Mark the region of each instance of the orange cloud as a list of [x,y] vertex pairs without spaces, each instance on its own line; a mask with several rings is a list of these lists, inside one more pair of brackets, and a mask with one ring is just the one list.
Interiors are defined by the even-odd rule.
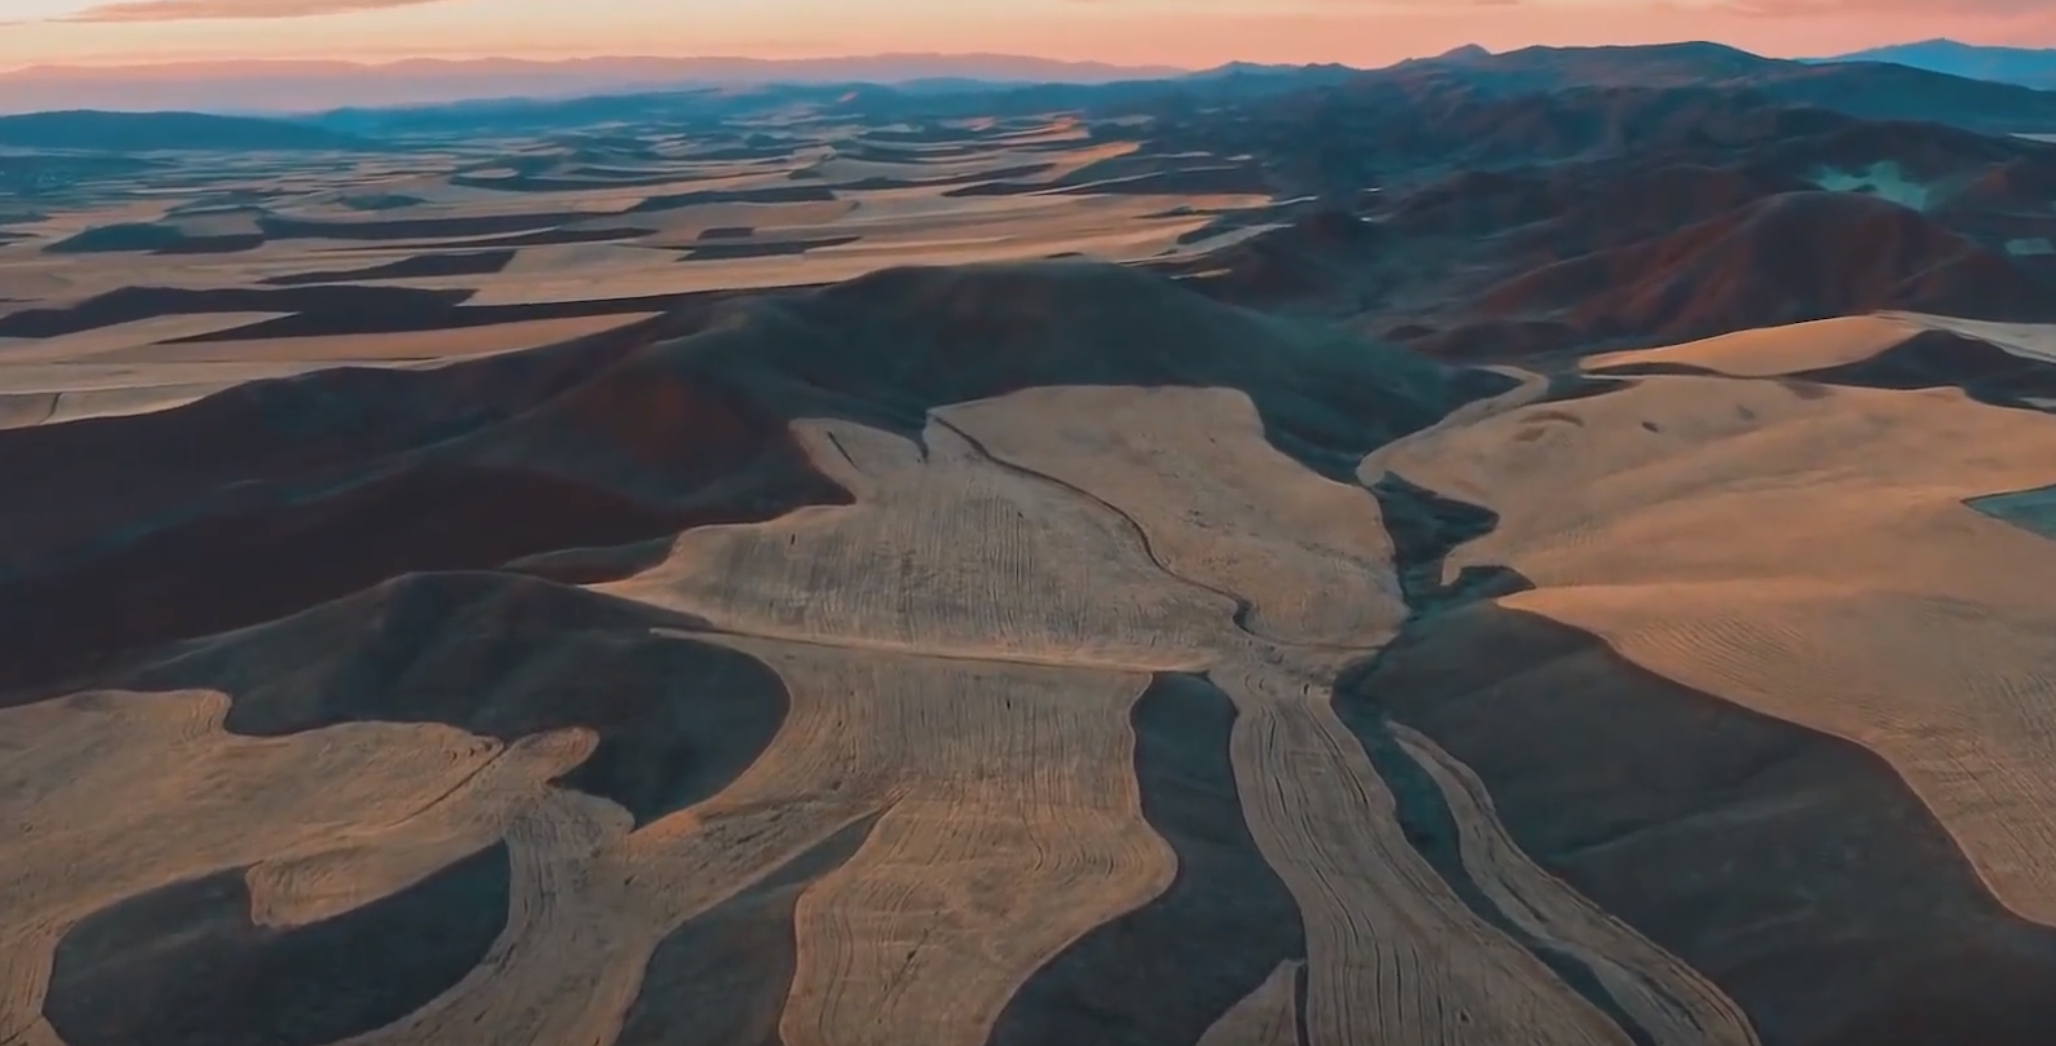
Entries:
[[421,5],[439,0],[121,0],[93,7],[63,20],[74,22],[144,22],[161,21],[294,18]]

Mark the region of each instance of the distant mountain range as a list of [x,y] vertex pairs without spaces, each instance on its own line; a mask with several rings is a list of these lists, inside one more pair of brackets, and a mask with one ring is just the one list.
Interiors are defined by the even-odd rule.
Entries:
[[0,116],[0,148],[137,152],[201,148],[219,150],[316,150],[349,151],[368,147],[373,143],[340,131],[302,122],[182,112],[127,113],[85,110],[45,112]]
[[925,81],[1084,84],[1178,76],[1192,71],[1166,66],[1127,66],[991,54],[887,54],[833,58],[778,60],[725,57],[681,58],[617,57],[548,61],[495,58],[472,60],[412,60],[373,65],[336,61],[255,61],[163,64],[115,67],[38,66],[0,74],[0,113],[93,109],[119,111],[166,110],[256,114],[305,113],[332,109],[414,106],[500,98],[566,98],[708,85],[862,83],[895,84]]
[[2043,89],[2056,89],[2056,49],[2042,49],[1973,45],[1947,39],[1935,39],[1883,47],[1815,60],[1819,62],[1886,62],[1939,73]]
[[[178,113],[63,112],[31,117],[0,117],[0,145],[130,152],[154,148],[341,149],[456,136],[555,133],[612,124],[679,127],[800,105],[870,121],[1028,115],[1075,109],[1103,114],[1184,113],[1263,96],[1384,98],[1396,105],[1419,105],[1433,95],[1507,99],[1598,91],[1631,108],[1652,91],[1672,93],[1689,106],[1687,95],[1745,96],[1774,104],[1836,111],[1862,119],[1936,122],[1990,134],[2056,133],[2056,93],[1875,59],[1798,61],[1768,58],[1717,43],[1692,42],[1643,46],[1533,47],[1498,53],[1471,46],[1370,71],[1334,65],[1267,66],[1238,63],[1200,72],[1047,62],[994,56],[892,56],[786,63],[743,60],[698,66],[700,79],[640,90],[573,90],[570,78],[550,81],[557,93],[396,106],[359,105],[259,119],[245,111],[242,124]],[[532,69],[540,63],[407,63],[404,69],[441,75],[444,89],[491,82],[488,69]],[[160,108],[179,105],[177,93],[150,89],[127,97]],[[248,84],[279,73],[277,68],[261,64],[230,68]],[[303,84],[341,69],[360,67],[295,65]],[[600,62],[566,67],[620,73],[628,66]],[[219,66],[197,85],[222,91]]]
[[1365,82],[1455,82],[1497,95],[1538,94],[1581,88],[1702,88],[1747,92],[1785,104],[1813,106],[1871,120],[1915,120],[1950,124],[1987,133],[2056,133],[2056,93],[1883,61],[1800,61],[1769,58],[1713,42],[1686,42],[1654,45],[1582,47],[1531,47],[1495,54],[1468,48],[1363,74]]

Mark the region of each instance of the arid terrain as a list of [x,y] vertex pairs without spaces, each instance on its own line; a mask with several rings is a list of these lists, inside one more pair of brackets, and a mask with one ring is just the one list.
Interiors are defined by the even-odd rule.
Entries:
[[2056,153],[2056,95],[1882,65],[1807,66],[1689,46],[1450,55],[1370,73],[1259,71],[1181,82],[926,92],[814,87],[347,113],[296,123],[128,114],[0,125],[0,830],[0,1046],[2048,1046],[2056,1019]]

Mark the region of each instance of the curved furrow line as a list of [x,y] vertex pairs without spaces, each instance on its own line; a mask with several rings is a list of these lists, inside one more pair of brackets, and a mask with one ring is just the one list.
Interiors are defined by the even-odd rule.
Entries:
[[427,1006],[390,1025],[343,1041],[336,1046],[424,1046],[462,1041],[490,1028],[493,1041],[510,1046],[545,1046],[566,1042],[605,1042],[612,1037],[642,961],[662,933],[589,865],[592,856],[619,842],[630,828],[630,816],[616,804],[569,791],[553,790],[519,816],[505,837],[515,866],[506,930],[470,976]]
[[96,911],[69,930],[57,948],[44,1013],[53,1029],[74,1046],[319,1046],[403,1016],[427,1003],[475,967],[503,927],[508,902],[509,864],[506,848],[496,841],[433,871],[423,879],[332,916],[292,926],[267,926],[252,919],[251,897],[242,869],[230,869],[157,888]]
[[[1477,843],[1464,841],[1475,826],[1466,821],[1476,811],[1449,795],[1449,787],[1403,742],[1395,723],[1354,703],[1333,706],[1394,790],[1400,821],[1414,846],[1471,910],[1531,953],[1618,1025],[1639,1046],[1655,1046],[1660,1040],[1633,1009],[1624,1007],[1589,958],[1535,931],[1534,920],[1523,920],[1515,896],[1487,888],[1475,867]],[[1373,487],[1393,538],[1401,587],[1411,611],[1401,636],[1424,629],[1431,618],[1492,595],[1528,587],[1520,575],[1488,567],[1466,567],[1453,585],[1442,580],[1451,552],[1492,530],[1498,520],[1495,514],[1411,483],[1399,474],[1385,469]],[[1350,680],[1373,676],[1389,647],[1344,672]]]
[[1248,821],[1259,845],[1297,898],[1308,930],[1307,1046],[1348,1046],[1368,1042],[1405,1042],[1449,1046],[1508,1042],[1629,1046],[1621,1029],[1563,982],[1541,961],[1472,912],[1407,839],[1398,822],[1396,801],[1359,744],[1326,703],[1267,693],[1268,671],[1215,673],[1242,710],[1233,749]]
[[1475,774],[1419,732],[1394,722],[1389,725],[1399,745],[1433,777],[1449,805],[1457,827],[1464,866],[1495,907],[1530,937],[1583,963],[1654,1046],[1757,1046],[1757,1034],[1741,1010],[1706,978],[1536,865],[1513,841],[1498,818],[1489,794]]
[[1338,706],[1337,710],[1391,790],[1397,804],[1396,815],[1408,840],[1471,912],[1547,966],[1566,985],[1607,1016],[1637,1046],[1653,1046],[1651,1038],[1630,1013],[1620,1007],[1586,962],[1534,935],[1506,913],[1489,893],[1482,890],[1464,859],[1459,821],[1462,811],[1449,804],[1436,780],[1398,741],[1389,721],[1357,714],[1357,709]]
[[[1098,925],[1040,969],[1012,995],[986,1046],[1045,1046],[1062,1043],[1093,1043],[1099,1046],[1193,1046],[1282,966],[1301,967],[1306,947],[1297,906],[1246,830],[1229,750],[1236,711],[1226,694],[1197,676],[1160,675],[1134,707],[1135,765],[1143,815],[1177,855],[1172,885],[1140,907]],[[1287,1019],[1295,1019],[1293,995],[1284,998]]]
[[1135,540],[1143,553],[1158,570],[1174,581],[1201,589],[1233,604],[1232,621],[1237,628],[1253,636],[1257,635],[1248,627],[1247,620],[1253,608],[1251,601],[1223,587],[1182,574],[1170,565],[1154,546],[1147,530],[1128,512],[1091,491],[1049,473],[1035,469],[995,454],[979,439],[938,412],[930,412],[930,421],[957,436],[986,462],[1006,472],[1031,481],[1046,484],[1097,506],[1118,519]]
[[[795,694],[795,725],[815,739],[784,752],[794,783],[844,794],[881,793],[893,797],[859,851],[800,895],[794,914],[798,952],[779,1037],[788,1046],[982,1043],[1016,988],[1038,968],[1095,926],[1147,902],[1171,884],[1174,856],[1143,820],[1134,775],[1129,710],[1150,679],[1143,675],[879,654],[856,655],[832,648],[737,640],[780,670]],[[725,802],[758,802],[744,780]]]
[[[1215,389],[1042,388],[1008,397],[950,408],[961,420],[932,411],[932,422],[954,434],[985,461],[1013,475],[1052,487],[1097,506],[1118,518],[1156,569],[1173,580],[1215,595],[1233,605],[1230,623],[1248,640],[1313,652],[1358,653],[1381,636],[1369,635],[1358,641],[1332,641],[1280,634],[1262,624],[1262,601],[1236,590],[1232,580],[1249,564],[1270,561],[1286,550],[1344,559],[1345,549],[1303,543],[1285,520],[1265,516],[1265,507],[1242,506],[1250,518],[1229,520],[1235,531],[1200,533],[1212,526],[1195,511],[1182,517],[1144,520],[1137,506],[1161,510],[1173,498],[1194,499],[1191,455],[1152,446],[1134,447],[1117,442],[1115,430],[1154,425],[1168,429],[1220,414]],[[1241,481],[1263,489],[1272,505],[1289,512],[1333,510],[1332,497],[1350,489],[1322,478],[1276,451],[1263,437],[1259,420],[1245,397],[1234,399],[1249,412],[1242,427],[1227,418],[1221,436],[1193,440],[1220,450],[1222,438],[1250,472],[1273,470],[1262,475],[1222,474],[1216,466],[1209,475],[1225,482]],[[1108,420],[1095,427],[1052,434],[1032,420],[1052,416],[1098,416],[1110,408],[1131,426]],[[1180,566],[1165,542],[1186,544],[1193,566]],[[1088,447],[1062,439],[1089,434],[1104,446]],[[1059,400],[1043,409],[1021,399],[1031,395]],[[1369,558],[1385,560],[1384,549],[1346,551],[1376,553]],[[1323,562],[1337,574],[1347,572],[1340,562]],[[967,422],[991,431],[986,437],[973,433]],[[1066,397],[1090,401],[1075,407],[1061,402]],[[996,449],[995,439],[1008,440],[1007,450]],[[1376,514],[1376,505],[1351,506]],[[1329,497],[1306,498],[1308,489]],[[1203,545],[1214,552],[1192,552]]]
[[794,513],[763,524],[703,528],[682,534],[663,565],[599,590],[697,616],[723,631],[776,638],[854,642],[910,652],[950,651],[958,655],[1060,659],[1101,664],[1138,664],[1159,670],[1188,669],[1203,655],[1199,639],[1213,632],[1232,602],[1167,578],[1129,539],[1124,521],[1096,504],[993,466],[940,425],[929,429],[935,451],[921,464],[906,438],[839,422],[818,422],[813,427],[834,432],[874,473],[874,495],[833,511]]
[[[1216,647],[1213,675],[1240,710],[1230,743],[1245,818],[1263,854],[1297,900],[1308,932],[1306,1026],[1310,1046],[1376,1041],[1435,1043],[1522,1041],[1626,1044],[1620,1030],[1537,959],[1469,909],[1405,838],[1391,792],[1324,699],[1334,666],[1301,665],[1290,643],[1267,643],[1244,632],[1242,642]],[[1232,399],[1192,390],[1040,390],[1040,395],[1080,400],[1034,412],[1011,398],[964,409],[966,420],[1007,439],[1007,463],[1096,501],[1126,518],[1167,575],[1190,577],[1156,541],[1152,524],[1177,537],[1182,557],[1223,578],[1278,584],[1287,554],[1294,557],[1283,578],[1314,577],[1314,564],[1377,562],[1379,579],[1363,591],[1389,593],[1391,618],[1340,649],[1359,656],[1376,648],[1405,615],[1386,533],[1360,534],[1320,518],[1321,512],[1379,512],[1369,493],[1320,480],[1289,462],[1219,441],[1244,436],[1261,443],[1260,429],[1220,437],[1205,428],[1179,440],[1130,433],[1181,432],[1198,416],[1233,430]],[[1124,506],[1183,504],[1203,477],[1233,491],[1204,498],[1205,513],[1138,515]],[[1087,416],[1121,434],[1075,425],[1056,432],[1030,418]],[[1299,526],[1330,543],[1317,547],[1299,543]],[[1253,473],[1222,476],[1219,457]],[[1233,585],[1207,578],[1201,586],[1235,595]],[[966,437],[966,443],[992,457],[992,442]],[[1188,445],[1209,448],[1205,462],[1194,459]]]
[[782,1046],[778,1028],[798,958],[794,914],[800,893],[847,862],[867,840],[877,818],[865,816],[740,892],[680,924],[656,946],[641,976],[638,991],[611,1046]]
[[[10,913],[9,939],[0,955],[0,1027],[17,1036],[41,1025],[44,1010],[79,1013],[79,999],[49,995],[71,990],[52,981],[53,955],[70,928],[90,915],[166,888],[273,860],[302,858],[336,850],[336,835],[358,825],[380,825],[438,795],[453,794],[428,816],[478,828],[471,841],[483,846],[521,801],[548,789],[544,782],[591,750],[588,742],[573,737],[571,748],[485,775],[497,783],[487,788],[472,772],[496,756],[496,746],[448,727],[346,724],[285,738],[252,740],[222,731],[228,701],[218,692],[147,693],[97,692],[0,712],[0,734],[39,737],[37,745],[0,750],[0,781],[36,782],[29,788],[4,790],[18,806],[6,813],[19,830],[0,835],[0,909]],[[355,871],[330,869],[348,884],[331,883],[325,900],[302,896],[298,905],[244,905],[246,918],[268,913],[266,924],[224,931],[263,941],[373,903],[435,874],[439,850],[366,860]],[[227,1033],[209,1023],[232,1015],[198,1016],[195,1034]],[[180,831],[168,838],[160,826],[174,817]],[[67,984],[94,983],[82,973]],[[183,934],[175,919],[167,934]]]

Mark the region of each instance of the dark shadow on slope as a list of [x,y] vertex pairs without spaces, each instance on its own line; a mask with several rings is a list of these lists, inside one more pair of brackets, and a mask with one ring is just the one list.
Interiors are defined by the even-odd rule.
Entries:
[[620,213],[627,215],[661,212],[715,204],[766,204],[820,202],[832,202],[838,198],[832,188],[824,186],[803,185],[737,190],[695,190],[682,193],[648,197]]
[[[1409,841],[1472,912],[1547,965],[1559,978],[1616,1024],[1638,1046],[1652,1046],[1652,1037],[1623,1008],[1584,961],[1549,946],[1523,930],[1481,890],[1464,863],[1455,818],[1438,783],[1393,737],[1388,718],[1373,706],[1336,699],[1336,715],[1357,738],[1377,772],[1394,794],[1396,816]],[[1416,630],[1432,617],[1476,602],[1533,588],[1526,578],[1504,567],[1465,567],[1453,583],[1442,581],[1446,558],[1454,549],[1495,529],[1499,517],[1488,509],[1441,496],[1390,473],[1371,488],[1392,539],[1403,595],[1411,611],[1405,629]],[[1361,679],[1376,673],[1381,654],[1346,670],[1335,686],[1337,696],[1361,685]]]
[[779,1024],[798,962],[794,910],[801,894],[815,882],[841,868],[866,842],[877,818],[869,816],[841,830],[730,899],[677,927],[656,947],[645,969],[642,985],[612,1046],[782,1046]]
[[1627,378],[1649,376],[1700,376],[1719,377],[1724,376],[1720,371],[1702,366],[1684,363],[1654,360],[1615,364],[1593,368],[1593,375],[1604,378],[1617,377]]
[[522,557],[502,564],[500,570],[521,573],[567,585],[593,585],[622,580],[658,566],[667,557],[675,542],[672,536],[662,536],[641,541],[618,545],[569,548]]
[[1406,351],[1365,341],[1321,325],[1277,319],[1214,302],[1161,277],[1102,263],[1055,261],[1019,264],[888,269],[811,293],[763,300],[724,327],[673,347],[683,365],[722,376],[788,416],[838,416],[919,436],[929,409],[1038,386],[1095,385],[1230,387],[1249,394],[1274,445],[1325,476],[1350,477],[1366,452],[1434,422],[1458,404],[1512,387],[1513,380],[1493,373],[1450,369]]
[[106,535],[166,528],[195,502],[220,504],[226,509],[267,507],[281,498],[257,495],[268,484],[337,488],[378,476],[375,466],[407,452],[506,423],[605,372],[636,347],[634,342],[595,338],[528,352],[494,356],[427,370],[340,368],[289,378],[247,383],[176,409],[0,432],[0,486],[33,495],[0,506],[0,579],[18,575],[64,552],[92,546]]
[[429,464],[294,504],[270,505],[204,517],[129,541],[120,550],[79,565],[0,584],[0,623],[11,658],[0,672],[0,691],[88,669],[98,657],[266,621],[403,574],[431,570],[484,570],[536,552],[667,536],[697,523],[748,520],[751,514],[715,515],[687,514],[626,499],[607,491],[538,474]]
[[281,929],[253,924],[243,868],[153,890],[93,913],[65,934],[56,951],[44,1013],[57,1033],[72,1046],[322,1046],[384,1026],[422,1007],[455,985],[483,960],[507,921],[511,868],[506,845],[498,842],[390,896],[311,925]]
[[350,241],[374,241],[481,237],[538,231],[592,219],[596,215],[588,212],[566,211],[527,213],[483,214],[427,218],[398,218],[326,221],[267,216],[259,220],[260,228],[272,239],[320,239]]
[[2020,920],[1997,903],[1941,825],[1884,760],[1855,745],[1759,715],[1640,669],[1594,636],[1535,615],[1482,603],[1449,614],[1391,647],[1379,665],[1338,698],[1338,706],[1401,720],[1427,734],[1483,778],[1510,833],[1544,867],[1713,979],[1746,1010],[1768,1046],[1917,1046],[1944,1041],[1996,1046],[2045,1046],[2056,1014],[2056,931]]
[[[1301,307],[1364,312],[1403,278],[1400,273],[1418,268],[1418,261],[1392,249],[1391,236],[1381,227],[1345,210],[1330,208],[1308,212],[1287,223],[1201,254],[1151,264],[1152,268],[1179,279],[1201,294],[1221,302],[1259,308]],[[1247,226],[1255,218],[1245,214],[1230,214],[1180,238],[1181,243],[1190,243]]]
[[1563,402],[1600,396],[1622,391],[1634,387],[1635,381],[1611,376],[1620,372],[1609,369],[1602,373],[1568,372],[1550,375],[1545,402]]
[[[739,290],[685,292],[624,298],[601,298],[466,306],[462,300],[475,292],[455,292],[461,299],[404,310],[354,311],[332,308],[305,311],[228,330],[168,340],[165,344],[193,344],[257,339],[456,330],[538,320],[658,313],[665,315],[631,323],[623,329],[645,329],[649,324],[674,323],[681,317],[703,317],[729,300],[779,292]],[[382,286],[344,285],[319,290],[385,290]]]
[[786,716],[790,697],[776,672],[747,655],[699,641],[653,635],[653,626],[701,627],[691,618],[525,576],[483,573],[411,575],[278,622],[168,650],[162,660],[121,676],[120,685],[138,690],[212,689],[231,695],[227,730],[249,736],[282,736],[349,722],[436,722],[507,741],[557,729],[584,726],[600,736],[597,751],[560,783],[620,804],[642,825],[713,795],[741,774],[769,744]]
[[[1541,617],[1429,586],[1435,571],[1404,569],[1409,599],[1426,608],[1381,655],[1337,683],[1336,711],[1357,729],[1395,719],[1420,730],[1480,775],[1516,841],[1545,868],[1711,978],[1745,1009],[1768,1046],[1913,1046],[1946,1040],[1993,1046],[2045,1046],[2056,1013],[2056,931],[2025,922],[1997,903],[1942,826],[1883,759],[1855,745],[1754,713],[1640,669],[1595,636]],[[1417,512],[1395,511],[1385,495],[1400,557],[1428,563],[1480,530],[1481,515],[1433,529],[1433,496]],[[1497,591],[1526,585],[1507,571]]]
[[2047,539],[2056,540],[2056,486],[2045,486],[1966,499],[1964,503],[1969,508]]
[[347,315],[368,313],[391,316],[436,315],[459,306],[477,292],[466,290],[432,290],[402,287],[348,285],[298,288],[229,288],[205,290],[152,287],[127,287],[101,294],[73,305],[26,309],[0,317],[0,337],[48,338],[162,316],[252,312],[300,313],[318,318],[334,316],[347,332]]
[[1092,930],[1033,974],[1008,1003],[987,1041],[989,1046],[1062,1046],[1076,1042],[1109,1046],[1191,1046],[1225,1013],[1263,983],[1280,963],[1306,955],[1298,905],[1262,856],[1248,832],[1228,753],[1236,712],[1230,699],[1209,682],[1189,676],[1162,673],[1139,700],[1132,712],[1143,815],[1178,855],[1178,871],[1170,888],[1151,901]]
[[121,223],[90,228],[42,248],[45,254],[142,253],[174,255],[236,253],[262,247],[265,237],[260,233],[206,235],[192,235],[175,225],[148,223]]
[[1515,593],[1534,587],[1516,572],[1499,566],[1465,566],[1455,581],[1443,583],[1445,558],[1457,547],[1490,533],[1498,524],[1498,515],[1489,509],[1442,496],[1389,472],[1370,487],[1394,546],[1394,558],[1404,598],[1414,619],[1454,605]]
[[515,256],[515,250],[487,250],[458,253],[422,254],[384,264],[347,270],[298,273],[271,277],[261,281],[264,285],[282,287],[349,282],[364,280],[474,276],[492,275],[502,272]]
[[[1795,372],[1773,378],[1797,390],[1808,384],[1902,390],[1953,387],[1962,389],[1970,398],[1989,405],[2021,409],[2041,409],[2029,400],[2056,398],[2056,364],[2012,353],[1990,342],[1949,331],[1926,329],[1871,357],[1847,363]],[[1601,367],[1597,373],[1609,376],[1724,376],[1720,370],[1687,363],[1652,360]]]
[[0,511],[0,694],[15,702],[142,648],[265,622],[414,571],[484,570],[549,553],[660,541],[694,525],[762,520],[805,504],[846,502],[847,494],[812,470],[781,419],[716,383],[623,363],[654,341],[694,329],[705,318],[682,314],[558,346],[422,371],[340,370],[240,387],[177,410],[0,433],[0,481],[36,497]]
[[[1033,163],[951,175],[939,175],[929,178],[906,178],[883,176],[873,176],[847,182],[833,183],[835,189],[843,191],[873,191],[967,185],[982,182],[1032,177],[1053,170],[1055,165],[1048,163]],[[922,153],[911,159],[896,157],[884,158],[885,163],[919,163],[929,160],[933,154]],[[814,177],[822,177],[818,172],[814,172]]]
[[1816,191],[1779,194],[1644,241],[1528,269],[1485,290],[1476,300],[1484,315],[1494,318],[1559,321],[1575,328],[1589,344],[1620,340],[1675,344],[1744,329],[1894,309],[1996,320],[2045,320],[2056,316],[2049,289],[2005,256],[1958,234],[1918,211],[1864,194]]
[[[690,262],[722,261],[754,258],[802,255],[812,250],[846,245],[860,241],[861,236],[835,236],[810,239],[782,240],[740,240],[705,242],[686,251],[680,260]],[[702,235],[701,240],[706,241],[707,237]]]
[[486,248],[517,248],[604,242],[633,239],[654,234],[658,230],[631,226],[612,226],[607,227],[576,229],[553,229],[507,235],[486,239],[466,241],[467,246]]
[[1912,389],[1951,386],[1963,389],[1972,399],[1995,406],[2034,409],[2028,398],[2056,398],[2056,364],[2019,356],[1989,342],[1943,330],[1925,330],[1877,355],[1854,363],[1792,374],[1790,378],[1821,383],[1891,389]]

